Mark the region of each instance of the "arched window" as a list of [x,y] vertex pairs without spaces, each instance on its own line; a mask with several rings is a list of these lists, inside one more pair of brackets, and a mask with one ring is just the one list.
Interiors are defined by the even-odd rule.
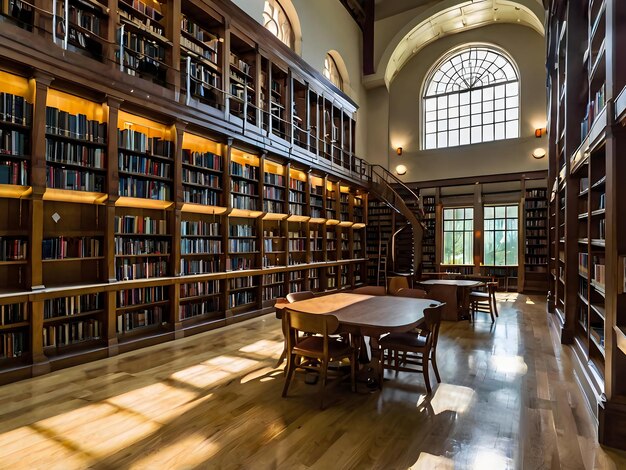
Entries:
[[330,54],[326,54],[324,65],[323,75],[332,83],[341,90],[343,90],[343,79],[340,72],[336,61]]
[[423,149],[443,148],[519,137],[519,81],[517,72],[511,61],[500,51],[490,46],[470,46],[457,51],[443,58],[430,74],[425,85],[423,99]]
[[263,23],[266,29],[267,29],[290,48],[295,50],[295,37],[292,25],[285,10],[277,0],[266,0],[265,2],[263,16]]

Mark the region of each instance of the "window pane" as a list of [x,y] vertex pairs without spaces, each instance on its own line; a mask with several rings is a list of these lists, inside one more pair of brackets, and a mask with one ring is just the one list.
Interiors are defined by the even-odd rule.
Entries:
[[485,231],[493,231],[495,228],[494,220],[492,219],[486,219],[484,223],[485,223]]
[[459,127],[459,119],[457,118],[452,118],[454,119],[450,119],[449,123],[450,125],[450,129],[458,129]]
[[474,213],[474,209],[472,208],[466,208],[465,213],[465,217],[469,219],[473,219]]
[[447,220],[452,219],[454,215],[454,210],[452,209],[444,209],[444,218]]
[[465,223],[464,229],[467,231],[473,231],[473,220],[466,220]]
[[517,219],[506,219],[506,226],[507,230],[517,230]]
[[454,222],[455,226],[455,228],[454,226],[455,231],[463,231],[464,225],[464,221],[462,220],[458,220]]
[[459,95],[457,94],[453,94],[448,96],[448,103],[451,109],[452,108],[458,106],[459,102]]
[[426,120],[427,122],[431,122],[436,120],[436,112],[427,112],[426,115]]
[[463,105],[469,104],[470,100],[469,93],[467,92],[463,92],[459,94],[459,102],[462,106]]
[[482,141],[482,128],[480,127],[472,127],[471,130],[471,143],[478,143]]
[[447,120],[439,120],[438,122],[437,120],[438,131],[443,131],[447,130],[448,123]]
[[504,85],[499,85],[495,87],[494,91],[494,95],[496,99],[503,98],[505,95],[505,89]]
[[510,206],[507,206],[506,211],[506,213],[507,217],[512,217],[517,218],[518,216],[518,207],[514,205]]
[[426,149],[431,149],[436,148],[436,135],[434,134],[430,134],[426,136]]
[[498,140],[503,139],[505,138],[504,123],[496,123],[495,126],[495,139]]
[[514,138],[518,137],[518,122],[519,121],[515,120],[506,123],[506,137],[509,138]]
[[495,102],[495,109],[498,110],[503,110],[505,107],[505,100],[503,99],[497,99]]
[[447,109],[442,109],[444,110],[439,110],[437,113],[437,118],[440,119],[447,119],[448,115]]
[[470,143],[470,134],[469,129],[465,128],[460,130],[460,143],[461,145],[465,145]]
[[463,117],[459,118],[460,128],[465,128],[470,126],[470,119],[471,118],[468,116]]
[[484,218],[487,219],[492,219],[494,216],[495,210],[493,206],[488,206],[484,208]]
[[459,115],[459,108],[457,107],[452,107],[454,108],[450,108],[448,114],[450,118],[457,118]]
[[447,133],[445,132],[439,132],[437,135],[437,146],[438,148],[447,147]]
[[457,130],[453,130],[449,132],[448,146],[449,145],[451,147],[460,145],[459,144],[459,131]]
[[518,83],[516,82],[512,83],[510,83],[506,85],[506,95],[509,96],[514,96],[518,94]]
[[507,109],[506,112],[506,120],[514,120],[518,118],[518,115],[519,113],[517,108],[513,108],[515,109]]
[[427,98],[423,101],[425,102],[425,108],[426,112],[433,111],[437,110],[436,109],[436,100],[433,98]]
[[461,219],[463,219],[465,215],[465,210],[462,208],[456,208],[454,212],[454,218],[458,220]]
[[506,207],[502,206],[499,206],[495,207],[495,217],[500,218],[504,217],[506,213]]
[[426,132],[428,134],[432,133],[436,131],[436,123],[434,122],[429,122],[428,124],[427,122],[425,126]]
[[494,130],[493,125],[484,125],[483,128],[483,141],[487,142],[490,141],[494,140]]
[[462,105],[461,107],[460,105],[459,112],[460,116],[468,116],[470,113],[470,106],[468,105]]
[[453,232],[445,232],[444,235],[443,264],[453,264]]
[[518,231],[507,231],[506,250],[506,264],[513,265],[518,263]]

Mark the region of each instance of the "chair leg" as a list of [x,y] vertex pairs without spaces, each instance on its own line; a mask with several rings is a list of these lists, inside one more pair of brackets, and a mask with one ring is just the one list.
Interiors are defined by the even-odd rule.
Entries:
[[281,366],[285,359],[287,355],[287,350],[286,346],[285,346],[275,366],[275,368],[277,368]]
[[290,354],[288,358],[287,366],[287,370],[285,382],[282,394],[282,397],[286,397],[290,383],[292,379],[295,367],[295,356],[294,354]]
[[351,358],[351,387],[353,392],[356,392],[356,382],[357,362],[358,355],[355,349]]
[[320,389],[320,409],[324,410],[324,400],[327,380],[328,364],[327,360],[321,360],[321,366]]
[[494,291],[492,299],[493,303],[493,306],[495,314],[496,317],[500,317],[499,316],[496,299],[495,293]]
[[431,349],[431,353],[430,358],[432,363],[436,378],[438,383],[441,383],[441,380],[437,365],[436,358],[436,351]]
[[429,374],[428,358],[424,356],[422,356],[422,369],[425,383],[428,395],[429,393],[430,395],[432,391],[430,383]]
[[495,318],[492,303],[490,298],[488,303],[489,307],[489,313],[493,324],[495,322]]

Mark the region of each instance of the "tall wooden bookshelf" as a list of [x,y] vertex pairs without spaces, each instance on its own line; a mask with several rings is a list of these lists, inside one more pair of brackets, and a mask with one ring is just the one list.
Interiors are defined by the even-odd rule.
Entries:
[[626,16],[626,5],[616,0],[591,0],[583,2],[559,1],[550,2],[549,32],[550,108],[550,182],[549,225],[550,243],[549,264],[551,276],[552,308],[562,329],[561,342],[572,345],[575,357],[574,364],[580,385],[598,422],[598,435],[601,443],[615,447],[626,448],[626,381],[622,372],[626,369],[626,337],[624,333],[624,255],[626,251],[626,231],[623,180],[626,171],[621,154],[626,138],[623,128],[626,90],[626,68],[618,51],[626,38],[623,27]]
[[0,130],[12,132],[20,148],[3,146],[0,195],[0,384],[214,328],[270,312],[276,297],[307,289],[324,292],[353,288],[363,283],[364,243],[367,219],[367,192],[353,178],[236,141],[232,136],[182,122],[174,115],[126,103],[60,80],[56,89],[50,77],[27,77],[2,71]]

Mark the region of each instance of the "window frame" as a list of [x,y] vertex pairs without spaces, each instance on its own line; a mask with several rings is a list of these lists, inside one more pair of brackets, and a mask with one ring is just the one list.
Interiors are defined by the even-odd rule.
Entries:
[[[263,4],[263,10],[262,15],[263,21],[262,25],[267,30],[285,45],[294,51],[296,51],[296,33],[293,22],[288,13],[287,10],[279,0],[265,0]],[[265,20],[266,16],[266,6],[269,5],[272,10],[278,11],[276,20],[273,15],[270,15],[270,21],[276,23],[276,26],[280,35],[274,34],[267,26],[268,22]],[[289,26],[289,36],[288,38],[289,42],[285,42],[285,37],[283,29],[284,22]],[[280,20],[281,14],[284,20],[281,24]]]
[[[475,228],[474,224],[475,220],[475,208],[470,205],[463,205],[461,206],[448,206],[443,208],[442,219],[442,241],[441,264],[445,266],[474,266],[474,248]],[[454,239],[454,234],[458,233],[462,233],[463,253],[463,263],[456,263],[454,260],[455,247],[456,243],[453,239],[452,259],[450,261],[446,260],[446,233],[452,233]],[[463,221],[463,229],[458,231],[455,227],[451,230],[446,230],[446,222],[451,222],[454,224],[459,221]],[[456,217],[456,210],[464,210],[462,220]],[[449,209],[453,211],[453,219],[446,219],[446,213]],[[465,223],[471,219],[471,227],[469,230],[465,228]],[[466,255],[466,242],[468,242],[468,246],[470,250],[469,255]],[[471,210],[472,215],[471,218],[467,218],[467,210]],[[466,239],[469,232],[469,240]],[[470,262],[466,262],[469,258]]]
[[[520,210],[519,203],[512,202],[510,203],[487,204],[483,206],[483,265],[493,267],[519,267],[520,255],[519,257],[520,243]],[[515,253],[516,261],[515,265],[507,261],[507,244],[509,243],[507,234],[515,231],[517,235],[517,241]],[[497,232],[504,232],[504,264],[496,264],[497,254],[495,239]],[[487,239],[488,233],[493,235],[493,263],[487,263]],[[508,229],[507,220],[517,220],[516,229]],[[494,208],[494,217],[489,219],[486,215],[486,208]],[[498,217],[495,209],[505,207],[505,212],[504,217]],[[495,225],[496,220],[504,220],[504,229],[497,229]],[[507,208],[514,207],[516,211],[516,217],[509,217]],[[494,229],[487,229],[487,220],[494,220]]]
[[[485,43],[466,43],[447,52],[434,62],[423,81],[419,97],[420,115],[420,149],[424,151],[440,150],[509,140],[521,137],[522,113],[522,83],[520,71],[515,61],[506,51],[496,45]],[[509,80],[456,91],[448,91],[428,96],[426,94],[435,74],[454,57],[472,49],[485,49],[502,57],[510,64],[517,80]],[[457,95],[459,100],[458,109],[460,115],[453,117],[448,116],[448,112],[455,107],[448,104],[445,109],[447,117],[440,119],[438,115],[434,120],[427,121],[427,99],[446,97],[446,101],[450,95]],[[504,107],[500,110],[504,115],[504,120],[497,122],[502,125],[504,137],[496,140],[496,102],[499,98],[495,99],[495,88],[501,84],[504,88]],[[467,115],[462,116],[469,121],[466,126],[461,127],[461,110],[460,98],[462,93],[467,93],[471,97],[467,105],[470,109]],[[516,107],[507,108],[507,85],[517,84],[517,103]],[[515,129],[515,136],[507,137],[507,122],[511,122],[516,119],[507,120],[507,111],[517,110],[517,125]],[[480,116],[480,139],[472,143],[472,129],[477,126],[472,124],[473,116]],[[450,135],[451,119],[458,119],[455,130],[458,130],[457,143],[450,146]],[[439,146],[438,137],[439,131],[438,122],[445,120],[445,130],[446,146]],[[482,98],[482,92],[486,89],[493,89],[494,98],[489,99]],[[472,102],[471,95],[473,91],[480,91],[481,99],[478,103]],[[493,131],[490,140],[485,140],[485,126],[491,126]],[[435,147],[427,147],[427,135],[434,135],[435,141]],[[461,143],[461,130],[467,130],[469,142]],[[491,123],[483,124],[485,116],[488,112],[494,114]],[[480,113],[472,113],[471,105],[480,103]],[[485,102],[493,103],[492,111],[482,109]],[[427,133],[427,126],[432,123],[436,124],[435,131]],[[435,106],[435,112],[439,111],[439,107]]]

